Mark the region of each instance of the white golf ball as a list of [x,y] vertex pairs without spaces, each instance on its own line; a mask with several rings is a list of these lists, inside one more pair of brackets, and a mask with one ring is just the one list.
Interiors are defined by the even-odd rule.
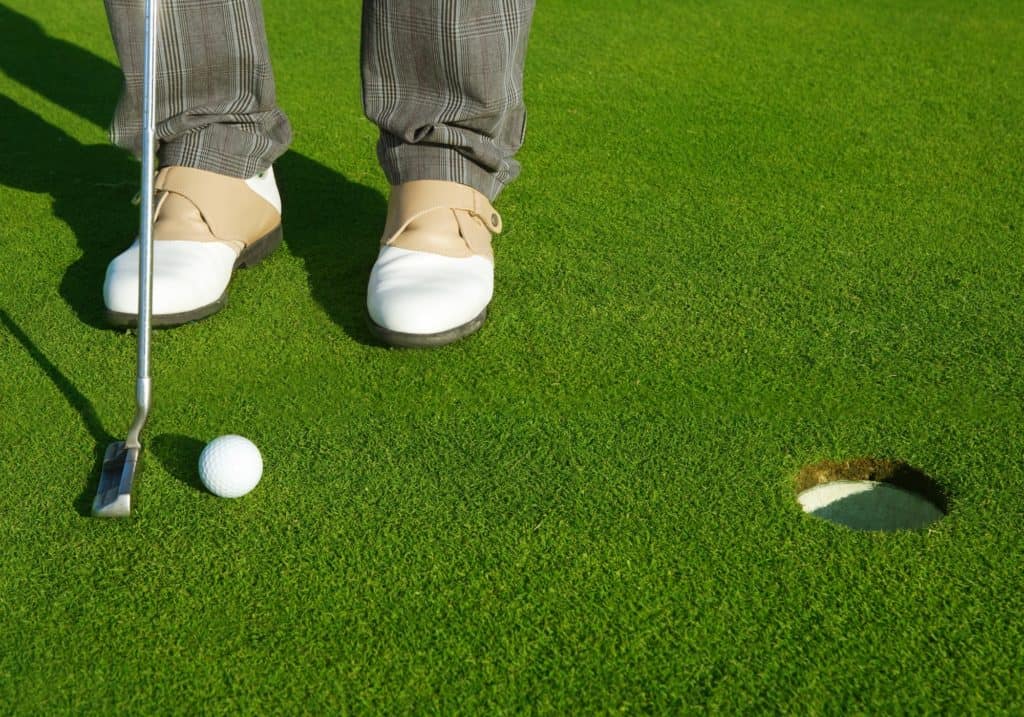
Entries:
[[239,435],[225,435],[216,438],[209,442],[202,452],[199,459],[199,473],[202,484],[212,493],[223,498],[235,498],[247,494],[259,483],[263,469],[263,462],[259,449],[249,440]]

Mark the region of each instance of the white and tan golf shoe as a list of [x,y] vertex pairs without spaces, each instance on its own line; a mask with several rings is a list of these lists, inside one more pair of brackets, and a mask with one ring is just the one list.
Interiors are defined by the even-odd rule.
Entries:
[[[174,326],[203,318],[221,309],[226,303],[228,286],[235,268],[253,266],[271,253],[281,240],[281,203],[272,168],[246,181],[190,167],[173,166],[161,169],[156,176],[155,219],[153,233],[153,326]],[[138,318],[138,243],[137,239],[127,250],[113,259],[107,269],[103,292],[109,322],[117,326],[135,326]]]
[[491,235],[502,231],[502,220],[485,196],[469,186],[447,181],[415,180],[392,187],[381,249],[370,275],[367,292],[367,305],[372,332],[389,345],[405,347],[427,347],[447,344],[474,333],[484,322],[493,293],[494,269]]

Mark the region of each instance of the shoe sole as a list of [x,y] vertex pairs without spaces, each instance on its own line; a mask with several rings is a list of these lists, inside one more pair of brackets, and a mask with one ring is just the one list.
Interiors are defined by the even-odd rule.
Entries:
[[394,347],[405,348],[430,348],[442,346],[453,343],[478,331],[483,324],[487,316],[487,307],[481,313],[470,321],[460,326],[442,332],[431,334],[414,334],[398,332],[387,329],[375,323],[372,319],[368,319],[369,327],[373,335],[384,343]]
[[[201,320],[221,310],[227,303],[228,290],[226,288],[223,294],[212,303],[189,311],[171,314],[152,314],[151,325],[155,328],[169,328]],[[275,229],[243,249],[235,263],[233,269],[253,267],[262,261],[274,251],[281,242],[283,236],[282,225],[279,224]],[[138,314],[117,312],[106,310],[107,323],[119,328],[135,328],[138,323]]]

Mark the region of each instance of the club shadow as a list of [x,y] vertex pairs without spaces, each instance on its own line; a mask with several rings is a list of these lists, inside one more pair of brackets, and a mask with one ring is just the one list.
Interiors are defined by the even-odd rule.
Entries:
[[92,500],[98,484],[106,446],[115,439],[103,428],[92,404],[64,374],[60,369],[49,360],[5,310],[0,309],[0,323],[18,342],[65,398],[69,404],[79,415],[87,430],[93,439],[93,467],[87,476],[82,492],[73,502],[73,507],[80,516],[88,516],[91,512]]

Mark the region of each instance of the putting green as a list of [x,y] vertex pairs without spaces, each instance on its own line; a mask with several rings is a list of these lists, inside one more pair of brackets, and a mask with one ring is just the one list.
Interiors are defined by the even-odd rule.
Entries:
[[[375,132],[359,105],[357,3],[266,3],[281,102],[296,126],[295,148],[276,165],[285,204],[285,244],[269,261],[236,277],[227,309],[210,320],[154,336],[154,413],[146,430],[140,517],[127,523],[87,518],[103,446],[124,434],[132,414],[135,337],[103,327],[100,288],[105,265],[134,234],[137,165],[105,142],[119,78],[101,4],[8,0],[0,5],[0,446],[0,702],[12,713],[690,713],[1024,713],[1024,462],[1024,268],[1024,18],[1015,2],[951,0],[842,3],[763,0],[540,3],[525,77],[530,119],[522,178],[497,201],[507,228],[497,242],[498,288],[489,323],[471,340],[436,351],[392,351],[374,345],[364,324],[364,288],[384,218],[386,183],[374,161]],[[793,482],[803,465],[861,456],[903,460],[932,476],[950,496],[949,515],[923,531],[852,532],[802,513]],[[265,455],[264,479],[252,494],[230,502],[201,491],[195,465],[205,441],[230,432],[251,438]]]

